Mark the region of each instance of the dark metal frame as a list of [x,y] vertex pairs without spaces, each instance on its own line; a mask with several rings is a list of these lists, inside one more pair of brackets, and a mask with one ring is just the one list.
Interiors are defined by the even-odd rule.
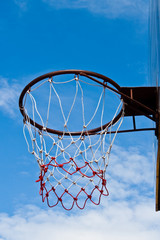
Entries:
[[[133,116],[133,123],[134,129],[121,130],[117,132],[121,133],[126,132],[155,130],[157,136],[157,128],[145,128],[137,129],[135,122],[135,116],[139,115],[143,115],[157,123],[158,121],[158,116],[156,106],[156,88],[152,87],[121,87],[115,82],[111,79],[103,75],[89,71],[81,70],[62,70],[48,73],[36,78],[27,85],[23,90],[20,96],[19,101],[19,107],[24,119],[28,119],[32,125],[36,127],[40,130],[42,130],[43,126],[35,122],[31,119],[29,117],[26,113],[24,108],[23,101],[25,95],[27,91],[31,89],[32,86],[41,81],[47,78],[50,78],[54,76],[66,74],[72,74],[84,76],[105,87],[115,92],[121,96],[125,105],[125,116]],[[100,131],[110,125],[110,121],[101,127],[95,128],[88,131],[80,132],[82,131],[76,132],[71,132],[72,136],[81,135],[92,135]],[[47,132],[59,135],[63,135],[64,133],[62,131],[56,130],[50,128],[46,128]],[[118,115],[113,119],[113,124],[121,118],[123,109],[122,108]],[[145,98],[146,94],[149,97]],[[67,132],[65,135],[69,135]],[[109,87],[108,83],[111,85]]]

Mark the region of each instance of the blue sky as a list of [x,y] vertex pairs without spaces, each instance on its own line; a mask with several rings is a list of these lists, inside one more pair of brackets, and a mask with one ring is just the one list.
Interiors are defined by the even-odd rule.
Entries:
[[[148,71],[148,60],[149,56],[148,43],[148,15],[149,1],[145,0],[111,0],[101,0],[97,1],[93,0],[56,0],[9,0],[0,2],[0,53],[1,57],[0,72],[0,88],[1,150],[0,154],[1,162],[1,173],[0,177],[1,187],[0,210],[0,240],[39,239],[50,239],[51,235],[55,240],[64,238],[69,239],[96,239],[100,237],[104,239],[143,239],[147,240],[153,238],[158,240],[160,232],[160,215],[154,211],[154,190],[155,180],[153,143],[154,139],[153,133],[148,132],[118,135],[110,158],[109,175],[109,190],[110,194],[108,198],[103,198],[101,206],[95,207],[90,206],[83,211],[74,209],[72,213],[65,212],[62,208],[48,209],[46,203],[42,203],[38,191],[37,181],[38,171],[37,164],[32,156],[28,153],[22,130],[23,122],[18,107],[18,98],[24,86],[37,76],[51,71],[63,69],[85,69],[103,74],[113,79],[121,86],[149,86]],[[142,120],[138,124],[143,125]],[[125,128],[125,123],[121,126]]]

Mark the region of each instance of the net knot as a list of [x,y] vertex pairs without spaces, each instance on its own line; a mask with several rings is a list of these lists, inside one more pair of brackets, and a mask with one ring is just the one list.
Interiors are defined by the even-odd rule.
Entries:
[[102,179],[102,186],[106,186],[106,179]]
[[65,164],[58,164],[58,167],[63,168],[63,165]]
[[46,196],[47,197],[49,197],[49,193],[47,191]]
[[44,172],[45,174],[48,170],[48,165],[47,167],[44,163],[42,166],[41,164],[41,168]]
[[91,201],[92,196],[90,195],[88,195],[88,197]]
[[79,138],[83,141],[84,141],[85,137],[84,135]]
[[99,170],[99,175],[100,173],[103,177],[103,170]]
[[43,179],[42,175],[40,175],[38,180],[34,181],[37,182],[39,182],[43,180]]
[[78,81],[79,79],[79,75],[75,75],[74,78],[75,81]]
[[44,190],[45,184],[46,183],[42,183],[40,189],[42,192]]
[[82,168],[77,167],[76,170],[77,171],[78,171]]
[[47,82],[52,83],[53,79],[52,77],[47,80],[49,81]]
[[60,140],[64,139],[62,138],[64,137],[59,135],[58,138]]

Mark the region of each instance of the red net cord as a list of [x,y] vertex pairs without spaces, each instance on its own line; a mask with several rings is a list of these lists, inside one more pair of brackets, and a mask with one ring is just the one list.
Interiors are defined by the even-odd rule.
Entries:
[[[54,207],[60,203],[62,203],[61,204],[65,210],[71,210],[74,206],[75,205],[80,209],[84,209],[86,205],[87,201],[91,201],[93,204],[98,205],[100,204],[101,198],[103,196],[107,196],[110,194],[109,193],[106,186],[107,182],[105,178],[104,177],[104,173],[102,170],[98,171],[93,170],[91,166],[86,162],[83,166],[79,167],[78,166],[73,159],[74,158],[70,158],[68,162],[62,163],[61,164],[57,163],[56,158],[52,157],[49,163],[41,165],[41,170],[39,178],[36,182],[40,182],[40,190],[39,192],[42,197],[42,201],[44,202],[46,198],[46,200],[49,207]],[[48,180],[47,174],[50,167],[63,169],[64,172],[71,176],[73,176],[78,173],[82,177],[86,177],[87,181],[96,176],[99,180],[99,185],[93,185],[91,190],[91,187],[89,192],[85,187],[80,187],[82,188],[77,187],[77,192],[73,194],[70,190],[70,188],[64,188],[60,195],[56,189],[57,188],[52,185],[48,185],[46,179]],[[74,164],[75,168],[75,170],[71,172],[65,169],[65,165],[69,164],[70,163]],[[67,195],[69,198],[69,207],[64,204],[65,200],[64,202],[64,197],[66,198]],[[87,166],[88,166],[90,174],[84,173],[81,171]],[[52,198],[54,198],[54,203],[51,204],[51,202],[50,197],[52,193]],[[79,201],[79,199],[82,194],[84,198]],[[96,194],[96,199],[95,201],[95,196],[93,197],[94,194]]]

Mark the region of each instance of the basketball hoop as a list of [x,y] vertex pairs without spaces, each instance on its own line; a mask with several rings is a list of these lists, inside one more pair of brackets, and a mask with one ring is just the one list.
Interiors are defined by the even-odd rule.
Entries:
[[[120,86],[108,77],[90,71],[78,70],[63,70],[46,74],[39,77],[30,82],[23,90],[20,96],[19,103],[19,107],[24,119],[24,126],[23,130],[25,139],[28,147],[28,151],[33,154],[39,166],[40,172],[39,176],[36,182],[40,183],[40,193],[43,202],[46,200],[49,207],[53,207],[61,203],[66,210],[71,210],[75,204],[80,210],[85,208],[87,202],[89,201],[99,206],[102,196],[109,196],[107,187],[106,174],[106,170],[109,163],[109,157],[115,138],[123,120],[124,114],[124,106],[123,101],[117,93],[121,90]],[[119,102],[116,107],[112,112],[111,119],[106,123],[105,116],[109,115],[111,107],[109,103],[109,109],[106,108],[106,96],[109,98],[112,93]],[[89,101],[90,89],[94,88],[93,95]],[[95,104],[94,107],[88,102],[92,100]],[[99,128],[95,125],[99,121]],[[114,134],[111,135],[112,130],[114,130]],[[73,88],[75,91],[73,95]]]

